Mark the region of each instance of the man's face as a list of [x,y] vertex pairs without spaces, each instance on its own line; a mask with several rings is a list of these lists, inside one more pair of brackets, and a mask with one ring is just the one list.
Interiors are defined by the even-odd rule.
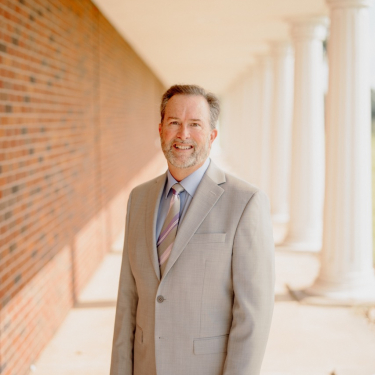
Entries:
[[210,126],[210,112],[208,103],[204,97],[196,95],[174,95],[168,102],[166,106],[163,122],[159,126],[159,130],[162,149],[169,164],[182,169],[202,165],[209,155],[212,143],[217,135],[217,129],[212,130]]

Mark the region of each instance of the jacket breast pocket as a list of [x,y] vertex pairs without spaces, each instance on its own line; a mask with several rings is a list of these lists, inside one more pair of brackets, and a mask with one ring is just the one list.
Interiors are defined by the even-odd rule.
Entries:
[[207,243],[205,244],[212,243],[225,243],[226,233],[195,233],[192,237],[189,242],[189,244],[197,244],[202,243],[200,244]]
[[196,339],[194,339],[194,354],[198,355],[207,354],[222,353],[227,352],[227,347],[229,334],[225,335]]

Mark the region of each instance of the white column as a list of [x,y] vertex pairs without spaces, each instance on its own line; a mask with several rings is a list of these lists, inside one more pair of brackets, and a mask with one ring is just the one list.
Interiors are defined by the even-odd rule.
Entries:
[[[252,122],[251,118],[252,112],[252,74],[250,68],[240,76],[231,86],[227,91],[225,96],[223,112],[223,136],[225,157],[232,173],[245,180],[251,182],[252,178],[251,172],[251,161],[253,158],[253,147],[251,146],[252,138]],[[232,131],[235,126],[236,131]]]
[[290,222],[287,237],[283,245],[292,249],[299,250],[320,251],[322,243],[323,207],[324,189],[324,127],[323,42],[326,36],[327,18],[311,18],[294,20],[291,31],[294,47],[295,58],[294,81],[294,106],[292,132],[291,188],[290,193]]
[[253,87],[252,70],[248,69],[240,78],[238,82],[238,110],[240,117],[238,121],[241,125],[241,130],[237,135],[238,138],[236,143],[233,148],[233,152],[236,156],[237,160],[236,165],[236,172],[238,173],[239,177],[249,182],[251,182],[253,178],[253,173],[251,160],[253,159],[252,136],[252,99],[253,101],[252,93]]
[[275,242],[280,243],[283,239],[285,235],[285,229],[289,219],[289,198],[290,176],[290,160],[291,128],[293,97],[293,55],[291,47],[288,43],[279,42],[272,45],[272,51],[274,82],[271,127],[271,143],[272,147],[271,166],[271,188],[270,193],[272,216],[274,227]]
[[249,128],[249,134],[247,140],[246,139],[247,146],[250,150],[250,157],[247,162],[250,174],[249,182],[258,186],[260,185],[260,176],[261,152],[260,148],[261,130],[262,132],[260,121],[260,107],[261,101],[260,96],[260,85],[259,66],[255,64],[251,66],[248,85],[249,92],[248,101],[246,105],[248,109],[247,116],[247,125]]
[[259,138],[258,142],[259,146],[259,161],[258,166],[259,186],[270,196],[271,158],[271,124],[272,102],[273,93],[272,89],[273,79],[272,60],[269,55],[263,55],[258,57],[257,63],[259,76],[259,92],[257,92],[259,108]]
[[327,103],[326,146],[326,189],[325,196],[323,242],[320,273],[313,286],[305,291],[310,294],[322,296],[336,300],[356,302],[367,300],[375,301],[375,282],[372,252],[371,158],[370,95],[370,86],[369,67],[370,57],[369,6],[371,2],[366,0],[327,0],[331,14],[331,30],[328,44],[329,54],[329,85]]

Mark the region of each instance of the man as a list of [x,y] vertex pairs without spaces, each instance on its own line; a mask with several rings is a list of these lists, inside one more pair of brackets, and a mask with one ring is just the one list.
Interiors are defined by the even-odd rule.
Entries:
[[274,249],[268,200],[264,193],[257,188],[222,171],[208,157],[211,146],[217,135],[216,123],[219,113],[219,104],[216,97],[197,86],[174,85],[162,97],[159,131],[162,148],[168,163],[167,173],[137,187],[131,192],[128,203],[124,249],[117,306],[112,354],[111,375],[253,375],[259,374],[269,332],[273,308],[274,292]]

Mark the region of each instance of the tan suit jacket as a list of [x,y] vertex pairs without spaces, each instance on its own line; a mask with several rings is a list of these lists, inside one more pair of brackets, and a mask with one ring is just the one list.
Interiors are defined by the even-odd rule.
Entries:
[[160,199],[166,179],[166,174],[135,188],[129,197],[126,223],[126,231],[117,305],[110,375],[255,375],[259,374],[269,332],[274,302],[274,248],[268,198],[261,190],[224,172],[211,162],[179,227],[175,242],[162,279],[160,277],[157,255],[155,229]]

